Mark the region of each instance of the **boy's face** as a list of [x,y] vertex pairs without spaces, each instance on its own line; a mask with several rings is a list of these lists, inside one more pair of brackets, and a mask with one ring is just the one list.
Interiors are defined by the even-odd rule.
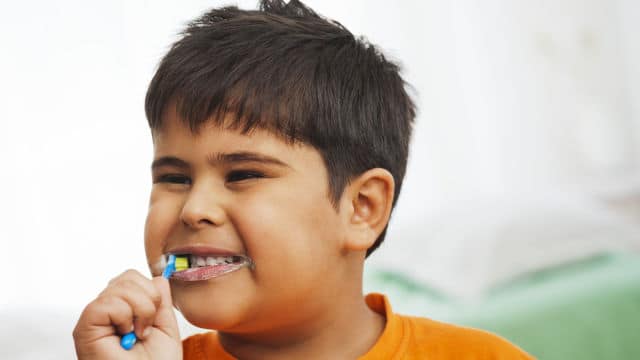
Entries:
[[[247,267],[214,279],[191,282],[171,280],[171,288],[175,305],[189,321],[198,326],[239,333],[281,328],[284,332],[329,306],[333,294],[341,288],[345,270],[340,260],[344,255],[341,244],[345,234],[345,224],[329,199],[327,172],[319,152],[310,146],[288,144],[267,131],[257,130],[245,136],[237,131],[206,124],[196,136],[180,123],[173,107],[167,112],[162,130],[154,132],[154,163],[162,164],[153,168],[153,184],[145,230],[145,248],[149,264],[153,265],[167,253],[192,246],[212,252],[221,250],[249,256],[255,263],[253,270]],[[154,275],[159,275],[158,269],[153,269]]]

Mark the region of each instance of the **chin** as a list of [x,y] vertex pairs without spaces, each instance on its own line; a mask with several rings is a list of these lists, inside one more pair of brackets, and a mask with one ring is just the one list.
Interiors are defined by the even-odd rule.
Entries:
[[247,296],[219,295],[225,293],[220,291],[205,291],[207,286],[189,286],[185,288],[177,287],[172,287],[174,304],[184,317],[188,321],[195,326],[207,329],[223,331],[233,329],[244,320],[252,318],[247,315],[249,310],[247,301],[241,299],[247,299]]
[[242,321],[242,318],[240,309],[213,303],[204,307],[198,304],[193,304],[189,303],[185,304],[181,303],[176,303],[176,305],[186,320],[195,326],[206,329],[223,331],[233,329],[238,323]]
[[221,331],[225,331],[229,329],[233,329],[235,321],[232,316],[218,314],[212,313],[206,313],[199,311],[195,311],[191,312],[187,311],[181,311],[185,319],[194,326],[205,329]]

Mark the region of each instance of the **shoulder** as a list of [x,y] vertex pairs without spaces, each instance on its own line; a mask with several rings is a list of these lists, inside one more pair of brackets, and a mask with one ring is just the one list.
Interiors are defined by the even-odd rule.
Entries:
[[205,359],[205,350],[208,346],[212,339],[210,339],[210,333],[201,333],[192,335],[182,340],[183,354],[183,359]]
[[445,358],[484,359],[534,359],[521,349],[507,340],[495,334],[482,330],[445,323],[425,318],[406,316],[401,316],[409,337],[407,347],[408,352],[421,351],[432,356],[436,354]]
[[234,359],[230,354],[226,353],[220,344],[216,332],[206,332],[192,335],[182,340],[183,354],[183,359],[189,360],[208,359],[214,358],[221,360]]

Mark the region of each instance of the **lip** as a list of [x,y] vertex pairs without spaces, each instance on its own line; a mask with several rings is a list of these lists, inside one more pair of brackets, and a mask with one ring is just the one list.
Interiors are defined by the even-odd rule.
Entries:
[[178,247],[169,249],[164,253],[177,255],[184,254],[188,254],[200,256],[225,256],[244,255],[244,254],[226,249],[218,248],[213,247],[204,245],[193,245],[189,246]]
[[236,271],[246,267],[252,269],[254,266],[253,260],[244,254],[226,249],[219,248],[203,245],[190,245],[168,249],[165,254],[183,255],[210,256],[238,256],[244,259],[242,262],[229,264],[220,264],[198,267],[174,272],[170,279],[189,282],[194,281],[203,281],[219,277]]
[[172,279],[189,282],[196,281],[203,281],[220,277],[239,270],[246,267],[251,268],[252,261],[239,264],[220,264],[188,269],[182,271],[174,272],[171,278]]

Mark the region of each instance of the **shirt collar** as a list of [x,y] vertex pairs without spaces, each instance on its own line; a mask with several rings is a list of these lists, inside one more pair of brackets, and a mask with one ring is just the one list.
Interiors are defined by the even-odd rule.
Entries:
[[372,348],[366,354],[359,358],[360,360],[377,359],[393,359],[402,355],[409,339],[408,334],[409,329],[405,325],[401,318],[393,313],[391,306],[386,296],[376,293],[371,293],[366,296],[365,300],[369,308],[382,316],[386,319],[386,323],[383,332]]

